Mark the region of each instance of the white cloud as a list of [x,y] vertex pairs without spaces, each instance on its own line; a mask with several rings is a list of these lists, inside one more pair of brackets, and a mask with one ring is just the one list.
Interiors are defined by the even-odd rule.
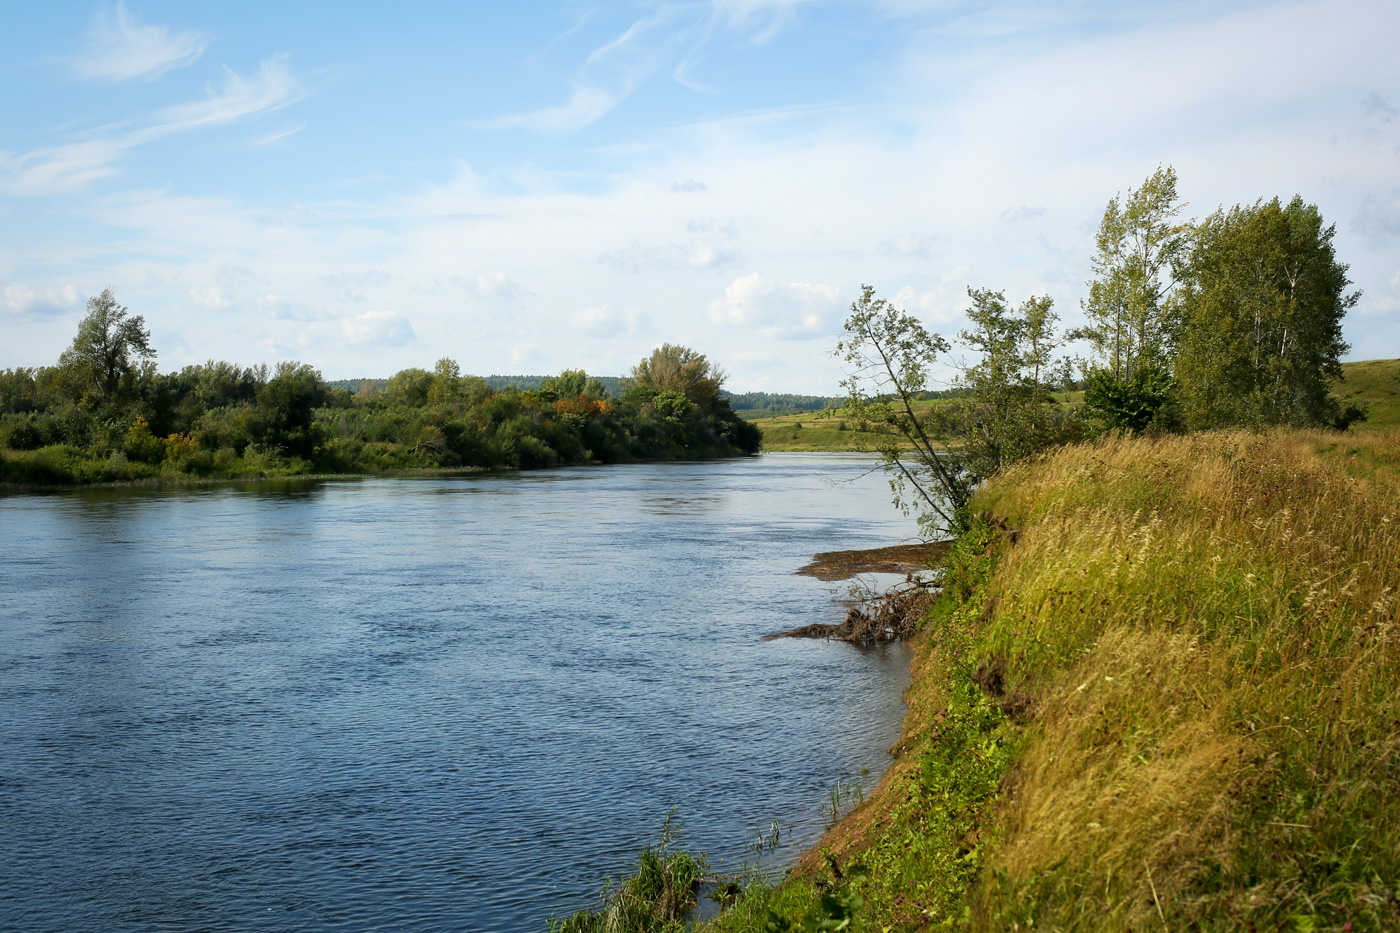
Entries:
[[702,182],[696,181],[693,177],[688,177],[683,181],[673,182],[670,187],[671,193],[686,193],[703,192],[708,190],[709,186]]
[[586,86],[576,88],[567,103],[530,112],[500,118],[486,122],[486,126],[494,128],[524,128],[551,134],[563,134],[589,126],[613,109],[619,101],[619,96],[597,87]]
[[900,257],[926,259],[931,258],[936,238],[932,235],[904,234],[880,241],[877,245],[877,249],[882,255]]
[[255,74],[246,76],[226,67],[223,71],[223,83],[220,89],[209,88],[206,99],[165,108],[156,115],[160,123],[146,132],[157,135],[204,125],[226,123],[248,115],[275,110],[302,99],[305,95],[287,68],[285,54],[263,61]]
[[966,301],[965,285],[961,284],[968,270],[964,266],[955,278],[956,282],[947,280],[933,287],[922,289],[907,285],[900,288],[890,300],[891,304],[939,327],[946,327],[962,322]]
[[230,306],[230,301],[224,294],[221,286],[216,284],[211,286],[203,288],[196,286],[189,289],[188,294],[195,303],[205,308],[216,310],[224,309]]
[[740,261],[742,257],[737,251],[721,248],[700,240],[693,240],[684,243],[676,242],[650,247],[635,243],[628,247],[608,251],[597,256],[597,263],[622,272],[671,271],[684,268],[701,269],[717,268]]
[[650,316],[632,309],[618,310],[607,304],[602,304],[577,311],[572,315],[570,320],[574,329],[588,336],[601,339],[609,339],[621,337],[645,336],[652,331],[652,321]]
[[223,88],[210,91],[206,99],[169,107],[155,114],[158,122],[127,133],[41,148],[17,155],[0,151],[0,189],[12,194],[31,196],[76,190],[115,172],[115,163],[126,151],[184,130],[227,122],[287,106],[305,96],[285,66],[285,57],[279,56],[263,62],[255,75],[245,76],[225,68]]
[[451,276],[448,281],[477,299],[504,303],[516,302],[525,294],[525,290],[521,284],[500,271],[489,273],[480,272],[472,274]]
[[1046,209],[1040,206],[1022,205],[1016,208],[1003,211],[1002,216],[1003,220],[1014,223],[1021,223],[1036,219],[1045,215]]
[[401,347],[416,340],[416,336],[410,322],[396,311],[372,311],[341,321],[341,330],[345,339],[349,344],[389,347]]
[[753,330],[771,339],[806,339],[831,335],[839,329],[839,313],[844,303],[844,295],[838,287],[822,284],[794,283],[783,285],[771,281],[756,272],[734,280],[727,288],[723,298],[710,302],[707,308],[710,317],[715,323],[733,325]]
[[87,47],[71,61],[74,72],[82,79],[117,82],[140,78],[154,80],[173,68],[191,64],[201,56],[206,44],[203,35],[194,31],[175,31],[167,27],[138,24],[129,16],[123,4],[119,2],[112,13],[100,13],[90,32]]
[[43,318],[69,314],[82,307],[85,301],[73,285],[35,289],[23,283],[15,283],[6,286],[4,294],[6,307],[11,314],[22,317]]
[[321,281],[332,289],[332,293],[336,300],[343,302],[357,302],[366,300],[365,289],[383,288],[392,285],[395,276],[382,269],[372,268],[353,272],[340,272],[321,276]]
[[270,145],[278,141],[296,134],[307,128],[305,123],[298,123],[290,127],[261,136],[250,141],[248,144],[252,149]]

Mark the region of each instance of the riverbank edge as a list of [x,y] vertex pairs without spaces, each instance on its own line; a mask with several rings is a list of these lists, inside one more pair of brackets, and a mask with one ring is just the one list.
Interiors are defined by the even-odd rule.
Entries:
[[439,477],[492,475],[531,472],[541,469],[585,468],[603,466],[669,463],[695,463],[754,457],[773,451],[760,451],[753,454],[737,453],[704,458],[652,459],[611,462],[598,461],[562,463],[547,467],[498,466],[494,467],[463,466],[445,467],[422,467],[356,472],[289,474],[255,474],[228,476],[211,476],[188,474],[177,476],[164,475],[114,481],[31,484],[0,481],[0,495],[68,492],[95,489],[119,489],[123,488],[176,489],[207,486],[405,477]]
[[[915,637],[907,709],[893,761],[868,799],[835,824],[778,884],[754,880],[737,904],[702,929],[713,931],[809,930],[847,917],[851,930],[1228,928],[1373,930],[1400,929],[1400,805],[1391,791],[1400,778],[1400,456],[1400,431],[1355,437],[1320,431],[1238,432],[1165,439],[1109,438],[1012,470],[978,494],[975,521],[945,559],[945,590]],[[1318,583],[1335,563],[1334,583]]]

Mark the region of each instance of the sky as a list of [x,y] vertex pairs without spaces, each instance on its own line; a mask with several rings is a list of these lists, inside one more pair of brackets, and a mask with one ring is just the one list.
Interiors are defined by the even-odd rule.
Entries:
[[149,327],[162,372],[217,358],[247,364],[298,359],[333,379],[385,376],[449,356],[471,374],[625,373],[662,341],[691,346],[724,368],[730,390],[836,394],[842,369],[831,351],[863,283],[951,338],[964,324],[968,287],[1004,290],[1010,301],[1048,293],[1067,328],[1080,324],[1095,230],[1108,200],[1170,164],[1188,216],[1295,193],[1319,207],[1361,298],[1343,326],[1352,359],[1400,358],[1400,5],[1389,0],[1086,2],[736,0],[612,3],[131,2],[14,4],[0,20],[0,368],[51,364],[72,339],[88,298],[107,288]]

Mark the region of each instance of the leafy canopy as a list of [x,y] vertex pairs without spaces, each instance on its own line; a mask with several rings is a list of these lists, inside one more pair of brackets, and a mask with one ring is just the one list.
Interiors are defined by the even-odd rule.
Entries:
[[87,312],[70,347],[60,356],[59,364],[79,399],[90,405],[108,405],[126,390],[128,394],[136,361],[154,358],[157,352],[150,346],[150,334],[141,315],[129,316],[129,309],[119,305],[109,286],[99,295],[88,300],[86,308]]

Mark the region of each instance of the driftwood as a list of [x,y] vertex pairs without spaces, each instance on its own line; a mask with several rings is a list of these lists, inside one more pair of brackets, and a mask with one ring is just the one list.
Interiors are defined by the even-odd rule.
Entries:
[[829,638],[854,644],[865,645],[903,640],[911,636],[926,613],[937,591],[934,587],[910,583],[892,589],[881,595],[870,598],[848,609],[845,620],[838,625],[817,623],[766,636],[764,640],[788,637],[807,638]]

